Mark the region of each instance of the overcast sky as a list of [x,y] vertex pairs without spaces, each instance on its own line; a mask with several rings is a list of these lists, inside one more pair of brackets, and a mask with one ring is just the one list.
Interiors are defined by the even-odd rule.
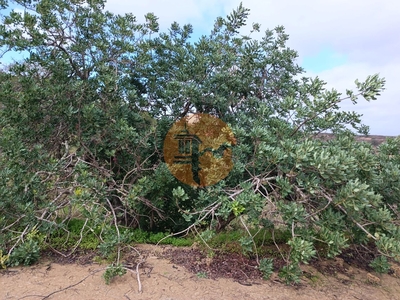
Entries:
[[143,22],[143,15],[148,12],[153,12],[159,19],[161,31],[167,29],[172,22],[176,21],[182,25],[188,23],[194,25],[194,34],[198,36],[209,33],[217,16],[226,16],[242,2],[244,6],[250,9],[249,25],[256,21],[262,25],[262,31],[283,25],[290,37],[288,45],[299,52],[298,63],[306,69],[308,76],[318,76],[327,82],[329,86],[344,92],[346,88],[355,88],[354,79],[364,80],[368,76],[377,73],[386,78],[386,89],[376,101],[368,102],[363,99],[355,106],[349,102],[343,106],[344,109],[356,111],[363,114],[363,122],[370,127],[370,133],[396,136],[400,134],[400,2],[391,0],[323,0],[274,0],[172,0],[168,1],[162,0],[108,0],[106,8],[115,13],[131,12]]
[[299,52],[298,63],[306,69],[306,76],[318,76],[329,84],[327,85],[343,92],[347,89],[355,88],[354,79],[362,81],[369,75],[377,73],[386,78],[386,89],[376,101],[370,102],[361,99],[355,107],[350,101],[343,105],[343,109],[356,111],[363,114],[363,123],[370,126],[370,134],[393,135],[400,135],[400,59],[400,1],[386,0],[304,0],[300,1],[294,0],[173,0],[107,0],[106,9],[119,14],[130,12],[137,16],[139,21],[144,21],[144,15],[152,11],[159,19],[161,32],[167,30],[171,23],[176,21],[182,25],[189,23],[194,26],[194,37],[209,33],[213,26],[215,19],[219,16],[225,17],[242,2],[244,6],[250,9],[250,17],[248,23],[258,22],[262,25],[261,30],[272,29],[278,25],[283,25],[290,37],[288,45]]

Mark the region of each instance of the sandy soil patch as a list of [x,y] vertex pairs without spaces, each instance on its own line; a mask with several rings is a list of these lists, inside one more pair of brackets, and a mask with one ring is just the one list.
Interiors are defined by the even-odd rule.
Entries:
[[[149,299],[172,300],[201,299],[275,299],[279,300],[288,299],[316,299],[321,300],[340,299],[381,300],[392,299],[400,299],[400,279],[396,278],[396,274],[379,276],[360,269],[348,267],[344,273],[325,274],[310,266],[304,267],[305,275],[300,284],[296,286],[288,286],[281,282],[275,273],[269,281],[250,277],[246,280],[231,278],[201,278],[205,273],[200,272],[196,273],[189,272],[186,267],[173,263],[164,255],[166,248],[145,245],[141,251],[147,251],[146,261],[140,269],[140,276],[143,289],[142,293],[138,293],[138,283],[135,274],[129,272],[123,276],[115,278],[110,285],[106,285],[102,276],[105,266],[93,263],[77,264],[62,264],[46,260],[42,260],[39,264],[29,267],[13,268],[0,272],[0,299],[92,299],[96,300],[115,299]],[[340,261],[324,262],[328,265],[344,263]]]

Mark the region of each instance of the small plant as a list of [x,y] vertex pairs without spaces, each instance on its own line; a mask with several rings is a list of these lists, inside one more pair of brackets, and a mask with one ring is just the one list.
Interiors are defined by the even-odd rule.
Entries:
[[82,240],[79,246],[81,249],[94,250],[100,245],[99,239],[95,236],[92,234],[87,234]]
[[210,248],[207,252],[207,258],[213,259],[215,257],[216,253],[214,250],[210,250]]
[[285,280],[285,283],[288,285],[292,283],[298,283],[300,282],[300,278],[302,274],[302,272],[300,268],[297,264],[290,264],[288,265],[283,267],[279,272],[279,277]]
[[186,238],[171,238],[171,243],[173,246],[180,247],[187,247],[192,245],[193,243],[194,242],[190,239]]
[[106,270],[103,275],[103,277],[105,280],[106,284],[110,284],[110,283],[114,277],[115,278],[116,276],[120,276],[120,277],[126,274],[126,269],[120,264],[115,265],[111,264]]
[[310,281],[314,284],[316,284],[320,278],[316,275],[313,275],[310,277]]
[[196,274],[198,278],[207,278],[208,276],[206,272],[202,271],[203,272],[199,272]]
[[116,250],[118,243],[118,238],[114,236],[107,236],[107,240],[106,238],[105,241],[97,246],[100,252],[103,257],[108,257],[113,254]]
[[4,251],[0,250],[0,268],[5,269],[6,269],[6,263],[7,263],[9,259],[9,255],[8,254],[4,254],[3,256],[3,252]]
[[13,250],[9,258],[10,265],[13,266],[17,266],[21,264],[25,265],[26,266],[31,265],[37,261],[39,259],[40,255],[40,249],[38,245],[38,242],[33,240],[27,240],[26,242],[20,245]]
[[242,247],[243,254],[247,254],[253,252],[253,239],[250,237],[243,237],[239,239],[239,241]]
[[292,261],[295,263],[303,263],[307,264],[307,263],[310,259],[316,255],[316,251],[312,243],[308,241],[302,239],[298,237],[295,237],[286,243],[292,247],[292,251],[290,256]]
[[[226,231],[213,234],[213,236],[206,240],[210,247],[213,248],[224,248],[224,246],[233,242],[237,242],[243,235],[243,231],[234,230],[230,230],[232,231]],[[208,236],[206,236],[202,235],[203,238]],[[208,231],[211,232],[213,231]]]
[[371,267],[378,273],[385,274],[389,272],[390,266],[386,257],[384,256],[379,256],[375,258],[369,265]]
[[264,258],[260,260],[259,269],[262,273],[263,274],[263,278],[267,280],[268,279],[270,278],[273,272],[273,259],[269,258]]
[[205,242],[209,242],[216,234],[215,235],[215,231],[207,229],[208,230],[206,230],[202,232],[201,231],[199,238],[200,236],[201,241]]

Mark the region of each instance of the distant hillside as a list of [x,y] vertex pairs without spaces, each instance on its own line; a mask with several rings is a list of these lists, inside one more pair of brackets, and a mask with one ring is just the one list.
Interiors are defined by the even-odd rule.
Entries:
[[[366,136],[362,135],[360,136],[356,136],[356,140],[371,143],[374,147],[378,147],[381,144],[388,138],[393,138],[396,136],[390,136],[374,135],[370,135]],[[329,140],[334,138],[334,135],[332,134],[326,133],[322,133],[318,135],[320,136],[319,137],[324,140]]]

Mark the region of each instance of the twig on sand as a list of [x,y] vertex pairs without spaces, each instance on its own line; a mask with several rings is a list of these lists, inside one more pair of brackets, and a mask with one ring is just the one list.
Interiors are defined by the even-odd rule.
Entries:
[[20,298],[18,300],[30,297],[42,297],[42,300],[50,298],[51,296],[55,294],[66,290],[78,285],[84,281],[89,277],[103,270],[107,269],[108,268],[104,268],[100,269],[93,271],[85,277],[76,283],[68,286],[64,288],[53,292],[45,296],[41,295],[27,295]]
[[142,284],[141,284],[139,268],[142,263],[144,263],[145,260],[142,260],[138,262],[136,266],[136,270],[133,270],[129,268],[125,267],[123,268],[133,273],[134,274],[136,274],[138,285],[138,292],[141,293],[142,293]]
[[[101,271],[106,270],[111,267],[107,267],[99,269],[92,271],[92,272],[79,281],[64,288],[54,291],[47,295],[35,295],[33,294],[24,296],[18,299],[19,300],[31,297],[36,297],[41,298],[41,300],[49,299],[49,298],[55,294],[65,291],[78,285],[85,281],[88,278]],[[139,269],[141,264],[145,262],[144,258],[143,260],[139,261],[136,266],[136,270],[133,270],[127,267],[123,266],[124,269],[129,271],[136,275],[136,277],[138,284],[138,292],[142,294],[142,284],[140,278],[140,274]]]

